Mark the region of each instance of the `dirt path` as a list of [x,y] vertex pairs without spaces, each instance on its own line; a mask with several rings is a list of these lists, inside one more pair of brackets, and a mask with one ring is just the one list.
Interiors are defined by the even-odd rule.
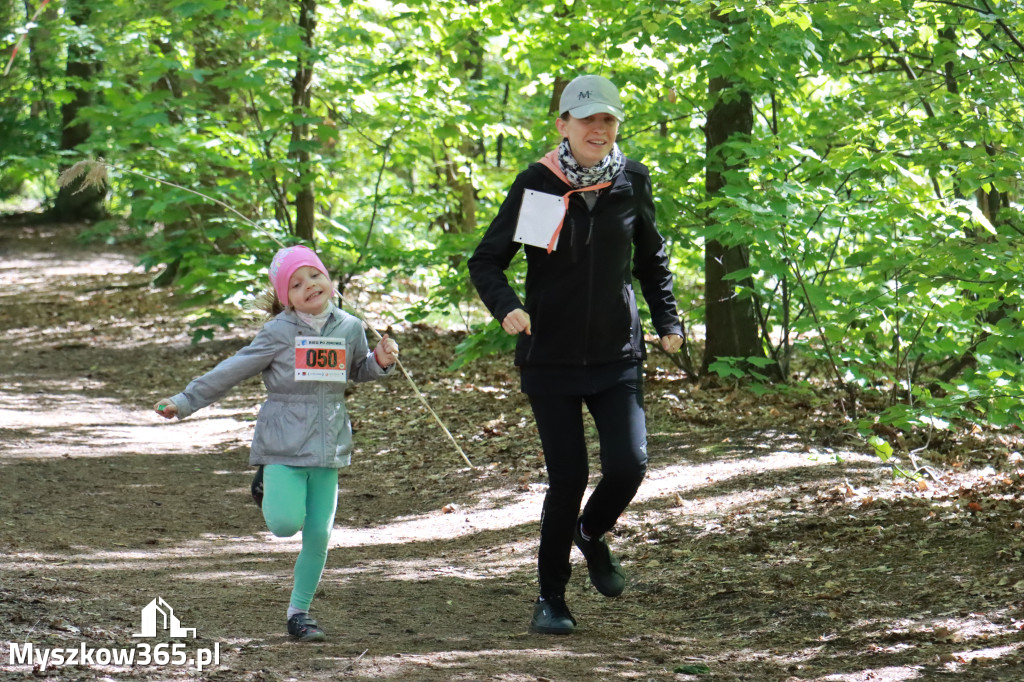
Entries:
[[[947,462],[942,480],[925,488],[893,481],[874,458],[822,447],[822,420],[813,402],[698,389],[674,379],[667,367],[653,368],[649,394],[651,473],[613,539],[632,581],[622,598],[606,601],[589,586],[580,562],[566,596],[581,625],[577,635],[561,638],[528,634],[543,468],[533,424],[504,357],[457,375],[446,372],[457,338],[423,329],[398,329],[405,363],[477,466],[467,469],[401,381],[357,387],[350,398],[359,446],[342,479],[339,509],[325,576],[312,610],[330,635],[322,645],[293,644],[282,631],[297,540],[271,538],[248,494],[247,446],[262,386],[249,381],[225,401],[181,423],[164,423],[147,408],[247,342],[255,322],[193,347],[183,312],[154,288],[126,249],[78,244],[70,227],[12,225],[0,227],[0,679],[422,680],[995,680],[1024,681],[1024,554],[1019,441],[986,441],[983,456]],[[196,637],[144,639],[142,610],[159,597]],[[29,643],[37,656],[89,651],[92,663],[44,666],[24,662]],[[114,651],[170,657],[168,665],[114,665]],[[220,658],[200,672],[187,663],[209,650]]]

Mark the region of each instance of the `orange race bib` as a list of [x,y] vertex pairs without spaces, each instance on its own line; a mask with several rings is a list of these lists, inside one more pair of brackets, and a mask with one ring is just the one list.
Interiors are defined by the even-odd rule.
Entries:
[[335,338],[307,337],[295,337],[295,381],[316,381],[343,382],[347,381],[346,349],[345,339]]

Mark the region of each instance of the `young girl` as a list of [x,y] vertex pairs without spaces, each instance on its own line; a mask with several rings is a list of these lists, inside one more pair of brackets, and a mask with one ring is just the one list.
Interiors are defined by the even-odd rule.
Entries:
[[[468,263],[471,278],[485,304],[507,333],[518,336],[515,359],[539,429],[549,481],[542,514],[538,564],[540,596],[534,607],[530,630],[551,634],[571,634],[577,625],[563,598],[570,575],[570,552],[574,543],[584,555],[592,585],[605,596],[617,597],[625,588],[625,574],[604,539],[635,494],[645,474],[647,459],[642,381],[645,347],[632,283],[638,281],[665,351],[678,352],[682,340],[668,260],[655,224],[655,211],[648,168],[623,156],[615,141],[624,113],[616,86],[602,76],[584,75],[569,82],[560,97],[560,116],[554,123],[562,139],[559,146],[518,175],[497,214]],[[599,431],[602,478],[579,515],[589,473],[582,410],[585,403]],[[504,273],[521,247],[526,253],[525,303],[521,301]]]
[[[287,611],[287,633],[301,641],[322,641],[326,635],[308,611],[326,563],[327,549],[337,505],[339,468],[349,465],[353,434],[344,401],[345,383],[375,380],[393,373],[398,354],[397,343],[386,336],[370,351],[361,322],[332,304],[333,286],[327,271],[315,252],[303,245],[280,249],[270,265],[269,276],[280,312],[264,326],[249,345],[190,383],[183,392],[159,402],[154,408],[162,417],[182,419],[222,398],[234,386],[261,371],[269,395],[258,414],[249,462],[260,467],[263,488],[262,511],[269,530],[278,537],[289,537],[302,530],[302,547],[294,567],[294,585]],[[260,502],[255,481],[254,496]]]

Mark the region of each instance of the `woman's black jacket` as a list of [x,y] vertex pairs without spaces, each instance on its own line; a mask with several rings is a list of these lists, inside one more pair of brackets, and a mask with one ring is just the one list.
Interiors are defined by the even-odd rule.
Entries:
[[[514,364],[525,367],[550,365],[583,366],[644,359],[646,353],[632,283],[635,277],[650,309],[657,335],[682,334],[673,291],[673,281],[661,235],[657,232],[649,171],[643,164],[629,159],[610,187],[601,190],[592,211],[580,194],[572,194],[556,250],[549,254],[544,249],[512,241],[525,188],[561,196],[573,189],[541,163],[534,163],[518,175],[499,210],[468,263],[471,279],[485,305],[498,321],[518,307],[530,314],[532,335],[519,334]],[[527,268],[524,305],[511,286],[504,272],[521,246],[525,249]]]

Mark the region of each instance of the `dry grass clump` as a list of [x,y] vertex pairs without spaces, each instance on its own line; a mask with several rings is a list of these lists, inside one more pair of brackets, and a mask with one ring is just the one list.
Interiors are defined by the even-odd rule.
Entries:
[[81,177],[80,187],[73,192],[77,194],[91,188],[103,189],[107,187],[108,174],[107,170],[108,166],[101,158],[100,160],[84,160],[78,162],[60,174],[58,178],[58,186],[62,189],[70,186]]

